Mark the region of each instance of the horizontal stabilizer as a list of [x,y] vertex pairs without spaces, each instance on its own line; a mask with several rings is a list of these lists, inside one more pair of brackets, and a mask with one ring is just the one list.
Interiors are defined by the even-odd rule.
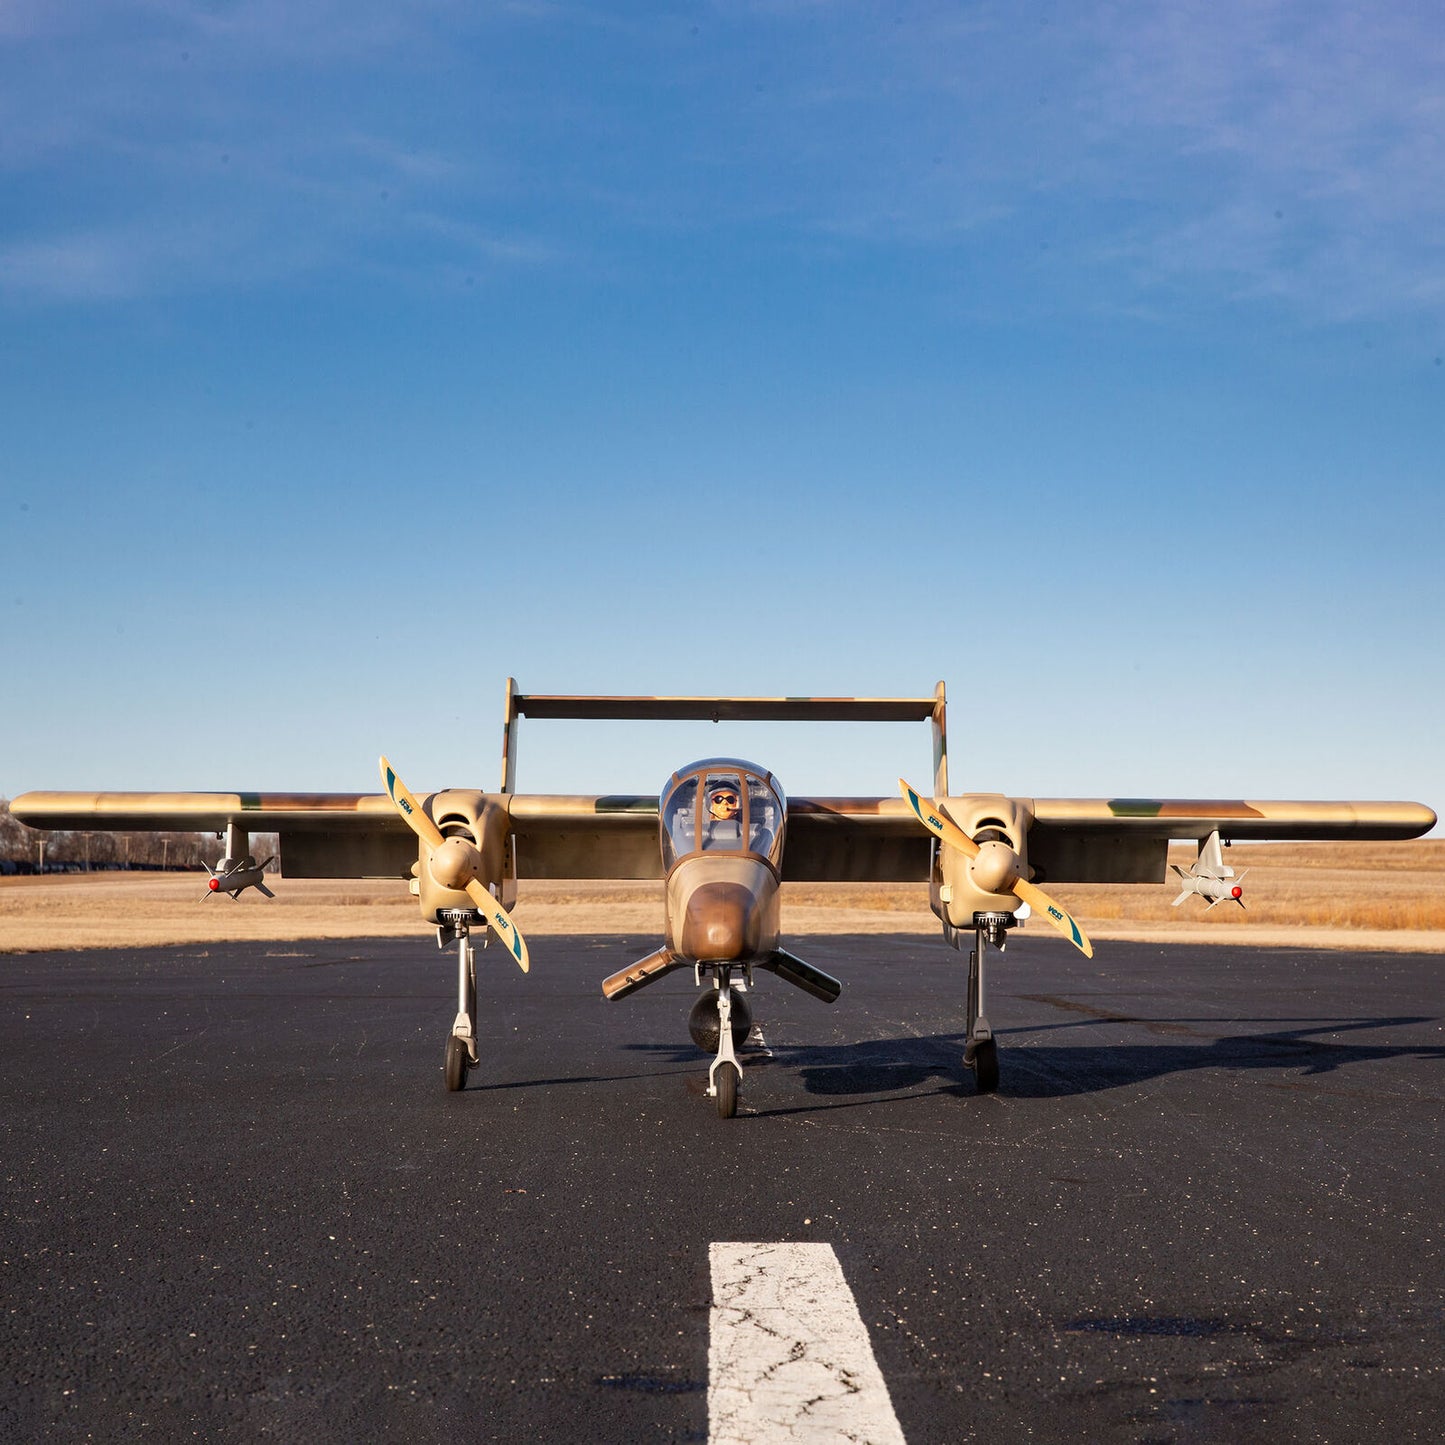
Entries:
[[763,959],[757,961],[756,966],[771,972],[823,1002],[832,1003],[841,995],[842,983],[804,960],[780,948]]
[[535,718],[736,721],[894,721],[929,720],[939,705],[938,696],[890,698],[640,696],[571,696],[511,693],[509,697],[510,714]]
[[622,998],[684,965],[685,961],[667,948],[663,947],[605,979],[602,985],[604,996],[610,1000]]

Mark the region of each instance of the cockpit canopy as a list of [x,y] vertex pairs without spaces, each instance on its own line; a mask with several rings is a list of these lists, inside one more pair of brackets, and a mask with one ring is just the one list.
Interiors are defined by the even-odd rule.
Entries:
[[669,872],[678,860],[695,853],[723,851],[760,856],[780,868],[787,805],[781,787],[767,770],[739,759],[708,759],[689,765],[673,774],[661,794],[659,811],[664,868]]

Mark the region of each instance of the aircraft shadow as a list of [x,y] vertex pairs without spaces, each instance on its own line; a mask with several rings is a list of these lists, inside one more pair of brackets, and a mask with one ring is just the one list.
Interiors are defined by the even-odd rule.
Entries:
[[[1445,1064],[1445,1046],[1337,1042],[1315,1036],[1432,1023],[1426,1016],[1341,1020],[1311,1020],[1307,1027],[1259,1033],[1208,1034],[1197,1026],[1219,1020],[1127,1020],[1176,1037],[1141,1043],[1030,1044],[1026,1040],[1061,1028],[1080,1029],[1120,1023],[1117,1019],[1082,1020],[999,1031],[1002,1098],[1059,1098],[1103,1092],[1195,1070],[1274,1071],[1301,1079],[1332,1074],[1356,1065],[1407,1057]],[[974,1092],[971,1073],[962,1066],[962,1031],[841,1044],[773,1044],[771,1057],[744,1052],[740,1055],[745,1072],[762,1064],[795,1072],[811,1095],[837,1100],[903,1093],[968,1094]],[[689,1043],[629,1045],[677,1063],[696,1062],[706,1056]],[[758,1113],[799,1112],[790,1109]]]
[[1356,1065],[1405,1058],[1445,1063],[1445,1046],[1339,1043],[1311,1035],[1427,1023],[1426,1018],[1390,1018],[1319,1023],[1312,1028],[1278,1032],[1223,1035],[1194,1042],[1183,1039],[1153,1043],[1112,1043],[1035,1046],[1001,1050],[1001,1092],[1016,1097],[1058,1097],[1094,1093],[1190,1072],[1210,1070],[1276,1072],[1295,1080],[1333,1074]]

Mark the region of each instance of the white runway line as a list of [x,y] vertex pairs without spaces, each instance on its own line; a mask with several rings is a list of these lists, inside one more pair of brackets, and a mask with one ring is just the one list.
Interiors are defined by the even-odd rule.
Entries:
[[832,1246],[824,1244],[780,1243],[713,1243],[710,1249],[713,1300],[709,1332],[709,1445],[775,1445],[786,1442],[826,1445],[830,1442],[866,1442],[870,1445],[906,1445],[865,1328]]

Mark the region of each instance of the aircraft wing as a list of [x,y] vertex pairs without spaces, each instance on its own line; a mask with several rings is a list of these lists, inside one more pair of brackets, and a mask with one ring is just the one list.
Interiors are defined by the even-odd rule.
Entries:
[[[1156,882],[1165,879],[1168,841],[1204,838],[1218,830],[1222,840],[1413,839],[1435,826],[1435,813],[1418,803],[1138,799],[1039,799],[1018,799],[1030,820],[1027,855],[1039,879],[1051,882]],[[13,800],[12,813],[22,822],[38,828],[221,832],[231,823],[252,833],[279,833],[283,874],[292,877],[408,877],[416,856],[415,840],[385,794],[32,792]],[[661,879],[657,799],[650,795],[577,795],[488,794],[507,811],[519,878]],[[788,881],[916,882],[928,879],[931,841],[900,797],[796,798],[789,799],[784,874]]]
[[29,827],[129,831],[222,831],[230,823],[258,832],[344,828],[377,829],[408,835],[407,827],[385,794],[202,792],[131,792],[36,791],[23,794],[12,802],[12,813]]
[[784,877],[789,881],[916,882],[928,880],[932,842],[901,798],[835,797],[805,798],[792,797],[788,800],[787,835],[783,861]]
[[[414,837],[385,794],[326,794],[187,792],[75,792],[28,792],[12,802],[12,814],[26,825],[44,829],[223,832],[230,824],[252,833],[278,833],[284,877],[408,877],[417,855]],[[663,876],[658,834],[658,798],[654,795],[574,795],[488,794],[507,810],[519,878],[661,880]],[[790,799],[783,870],[787,879],[803,881],[920,881],[928,878],[930,842],[899,798]],[[430,810],[434,794],[422,794],[422,805]]]
[[663,876],[659,838],[658,798],[654,795],[571,796],[518,794],[497,796],[508,808],[518,877],[552,879],[593,878],[661,880]]
[[[385,794],[315,794],[187,792],[29,792],[13,800],[11,813],[26,825],[46,829],[222,832],[229,826],[279,835],[282,874],[288,877],[408,877],[417,855],[414,837]],[[662,880],[656,795],[576,795],[492,794],[487,797],[507,808],[518,878]],[[794,881],[923,881],[929,876],[930,842],[900,798],[790,799],[783,874]],[[422,805],[430,810],[434,794],[422,794]]]
[[[417,856],[416,840],[386,794],[221,792],[35,792],[20,795],[10,809],[20,822],[40,829],[223,832],[231,824],[250,833],[278,833],[283,876],[322,878],[409,878]],[[656,796],[576,796],[488,794],[507,811],[521,878],[662,878],[658,833],[658,805]],[[434,794],[421,794],[422,806],[430,811]]]
[[34,828],[79,830],[224,832],[231,824],[250,833],[278,833],[284,877],[371,877],[408,878],[417,855],[414,837],[385,794],[245,792],[35,792],[25,793],[11,802],[12,815]]
[[1433,827],[1437,818],[1431,809],[1415,802],[1114,799],[1037,799],[1021,800],[1032,818],[1028,836],[1028,859],[1038,881],[1092,883],[1161,882],[1166,877],[1167,847],[1171,840],[1201,841],[1217,831],[1222,841],[1401,840],[1418,837]]
[[[1217,830],[1222,840],[1397,840],[1417,837],[1435,825],[1435,813],[1421,804],[1405,802],[1351,802],[1117,799],[1017,799],[1031,819],[1027,842],[1028,858],[1039,878],[1055,882],[1159,882],[1165,878],[1167,847],[1171,840],[1202,840]],[[794,881],[916,881],[928,878],[931,842],[902,798],[792,798],[789,803],[784,875]]]
[[[1222,840],[1403,840],[1419,836],[1435,825],[1436,816],[1430,808],[1414,802],[1017,798],[1029,820],[1027,857],[1039,880],[1078,883],[1161,882],[1166,877],[1167,849],[1170,840],[1201,841],[1217,830]],[[796,881],[917,881],[928,877],[931,842],[901,798],[793,798],[789,804],[785,876]]]

